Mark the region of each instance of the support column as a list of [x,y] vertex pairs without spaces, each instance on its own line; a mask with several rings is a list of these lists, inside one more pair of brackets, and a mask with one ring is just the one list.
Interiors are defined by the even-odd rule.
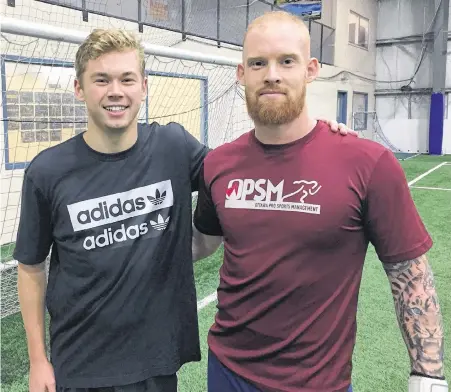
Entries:
[[429,154],[434,155],[441,155],[443,150],[443,141],[445,102],[445,95],[444,91],[446,83],[447,49],[447,38],[449,14],[449,0],[434,0],[434,13],[437,8],[440,5],[433,29],[435,38],[432,57],[432,86],[433,90],[430,105],[429,134]]

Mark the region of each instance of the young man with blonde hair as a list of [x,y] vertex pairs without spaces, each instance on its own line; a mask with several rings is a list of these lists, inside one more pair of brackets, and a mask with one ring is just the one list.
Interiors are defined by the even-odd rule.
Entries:
[[256,128],[211,152],[204,161],[194,223],[194,237],[207,246],[198,246],[195,257],[202,258],[214,251],[223,237],[224,258],[218,291],[218,311],[209,335],[208,392],[351,392],[352,355],[355,341],[358,294],[366,251],[371,241],[383,264],[392,289],[396,312],[411,361],[409,392],[444,392],[448,390],[443,367],[443,323],[432,272],[425,254],[432,247],[432,241],[416,210],[402,169],[392,153],[379,144],[359,138],[340,138],[331,133],[328,126],[311,118],[305,98],[307,85],[316,79],[319,69],[318,60],[310,57],[309,33],[303,22],[286,12],[273,12],[255,19],[247,32],[243,49],[243,63],[238,67],[237,78],[244,87],[248,110]]
[[[137,115],[148,91],[143,48],[133,36],[122,30],[96,30],[87,37],[76,53],[75,95],[78,100],[85,102],[88,114],[87,131],[40,153],[26,169],[23,186],[21,216],[14,257],[19,261],[18,276],[19,298],[28,342],[30,363],[29,392],[147,391],[152,392],[175,392],[177,388],[177,372],[184,363],[200,360],[197,308],[192,259],[191,194],[197,190],[201,165],[209,150],[177,123],[138,125]],[[50,315],[50,362],[46,356],[44,316],[45,304]],[[44,262],[51,249],[48,288]]]
[[[26,169],[23,188],[21,219],[14,256],[19,262],[18,284],[20,301],[29,347],[31,392],[56,391],[68,391],[81,392],[103,387],[113,387],[121,391],[177,391],[176,372],[185,362],[200,360],[196,301],[191,252],[191,193],[197,189],[198,173],[208,150],[180,125],[172,122],[164,127],[156,123],[146,126],[137,123],[137,116],[147,91],[143,48],[135,38],[124,31],[98,30],[89,35],[76,54],[76,70],[75,93],[77,99],[86,103],[88,115],[87,131],[39,154]],[[51,361],[47,360],[44,339],[44,295],[50,317]],[[48,284],[46,290],[44,261],[52,246]]]

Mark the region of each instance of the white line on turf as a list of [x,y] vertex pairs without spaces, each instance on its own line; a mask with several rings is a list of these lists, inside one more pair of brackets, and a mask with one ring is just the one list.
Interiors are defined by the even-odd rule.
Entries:
[[434,171],[438,169],[446,164],[446,162],[444,162],[440,164],[427,171],[409,182],[408,185],[411,186]]
[[[217,300],[217,293],[215,292],[197,302],[197,309],[200,310],[207,306],[211,303]],[[409,187],[423,178],[434,171],[447,164],[447,162],[443,162],[417,177],[408,183]],[[434,189],[440,189],[438,188],[431,188]]]
[[451,191],[451,189],[446,188],[432,187],[415,186],[413,186],[410,188],[417,189],[434,190]]
[[197,302],[197,309],[200,310],[202,309],[217,299],[217,294],[218,293],[214,292],[203,299]]

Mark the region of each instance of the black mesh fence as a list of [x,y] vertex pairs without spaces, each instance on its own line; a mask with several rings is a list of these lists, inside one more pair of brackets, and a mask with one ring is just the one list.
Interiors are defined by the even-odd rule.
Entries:
[[[279,9],[279,7],[266,0],[37,0],[42,2],[77,10],[83,13],[83,19],[87,22],[91,13],[137,23],[139,29],[142,33],[143,25],[181,33],[184,40],[189,36],[203,38],[216,41],[218,45],[222,43],[241,46],[247,26],[252,20],[270,10]],[[323,63],[332,65],[334,61],[334,47],[335,35],[333,29],[314,20],[308,20],[312,43],[312,55],[317,58]]]

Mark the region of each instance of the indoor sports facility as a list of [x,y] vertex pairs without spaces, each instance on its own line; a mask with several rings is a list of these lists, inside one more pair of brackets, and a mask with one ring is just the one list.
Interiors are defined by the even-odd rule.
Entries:
[[[310,31],[312,55],[321,62],[320,77],[307,87],[307,99],[313,116],[336,120],[359,132],[359,136],[381,143],[395,154],[404,169],[415,203],[435,243],[429,255],[435,278],[445,324],[445,354],[451,350],[451,121],[448,117],[451,87],[451,64],[448,60],[450,36],[449,0],[325,0],[321,1],[255,0],[1,0],[1,31],[1,206],[0,211],[1,265],[1,389],[5,392],[24,392],[28,390],[28,356],[25,335],[17,297],[17,262],[12,258],[20,215],[20,196],[24,169],[39,152],[64,141],[86,129],[86,107],[74,98],[74,59],[78,46],[92,29],[114,27],[134,31],[142,40],[145,46],[148,93],[138,117],[142,123],[178,121],[199,140],[213,148],[232,140],[253,127],[247,113],[243,88],[237,84],[235,71],[241,57],[241,47],[246,27],[257,16],[274,9],[284,9],[303,18]],[[410,368],[409,358],[397,324],[389,282],[371,245],[365,263],[359,302],[358,331],[353,364],[353,387],[356,392],[405,391]],[[214,320],[216,308],[216,292],[223,251],[221,247],[214,255],[195,264],[202,361],[184,366],[179,373],[179,391],[184,392],[206,392],[207,332]],[[445,376],[451,380],[451,362],[447,354],[445,358]]]

